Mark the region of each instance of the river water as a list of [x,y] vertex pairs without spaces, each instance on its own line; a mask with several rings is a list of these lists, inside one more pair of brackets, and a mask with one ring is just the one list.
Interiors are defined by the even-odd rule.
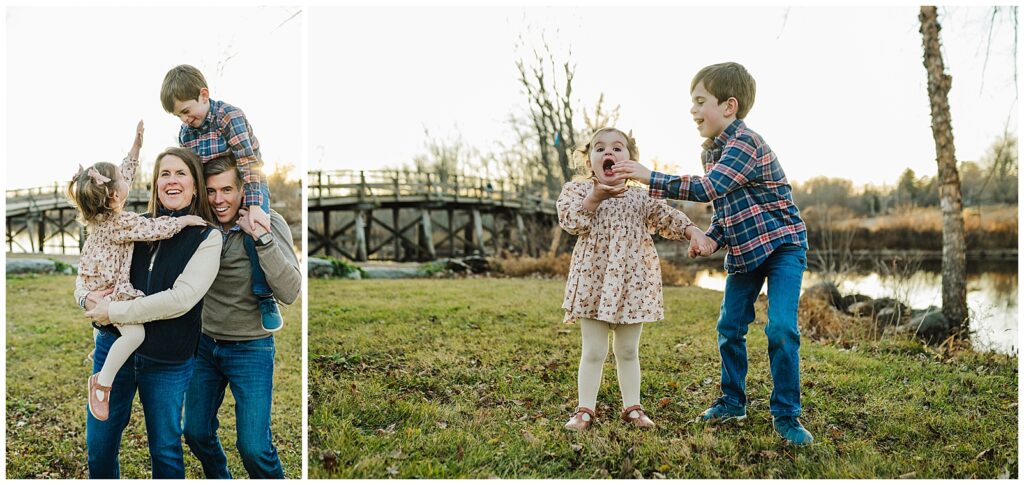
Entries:
[[[996,266],[990,265],[980,268],[969,269],[967,276],[968,303],[972,346],[977,350],[1016,355],[1018,351],[1018,274],[1016,261]],[[883,271],[857,271],[845,274],[837,283],[842,294],[859,293],[873,298],[896,297],[908,303],[912,308],[922,309],[932,305],[941,308],[941,275],[937,268],[919,269],[906,277],[892,276]],[[724,292],[726,273],[718,269],[699,269],[693,285]],[[803,287],[806,288],[822,281],[822,274],[808,269],[804,276]]]

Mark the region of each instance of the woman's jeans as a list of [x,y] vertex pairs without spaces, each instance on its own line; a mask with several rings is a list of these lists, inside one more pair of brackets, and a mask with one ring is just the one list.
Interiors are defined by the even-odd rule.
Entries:
[[227,459],[217,433],[219,426],[218,411],[224,399],[226,387],[230,385],[236,408],[237,448],[250,478],[284,478],[282,466],[270,431],[275,349],[273,336],[254,340],[235,342],[218,342],[204,334],[200,338],[199,348],[196,359],[196,369],[186,396],[185,425],[185,439],[191,451],[200,460],[207,479],[232,478],[227,466]]
[[[109,418],[105,421],[96,420],[84,406],[87,417],[86,437],[90,478],[120,478],[119,450],[123,432],[129,422],[134,394],[138,392],[143,411],[151,460],[152,478],[185,478],[182,442],[182,415],[184,396],[193,372],[193,358],[183,363],[171,364],[158,362],[133,354],[117,373],[113,382],[109,402]],[[111,345],[117,337],[109,332],[100,332],[96,340],[93,369],[94,373],[101,369]]]
[[773,416],[799,416],[801,412],[799,359],[800,336],[797,324],[797,312],[803,273],[806,267],[806,250],[798,246],[785,244],[779,247],[760,265],[751,272],[727,275],[724,297],[717,326],[719,347],[721,358],[721,386],[726,402],[735,406],[746,405],[745,387],[748,362],[747,358],[746,337],[749,325],[755,318],[754,304],[766,279],[768,284],[768,323],[765,329],[768,341],[768,350],[773,387],[770,400],[770,411]]

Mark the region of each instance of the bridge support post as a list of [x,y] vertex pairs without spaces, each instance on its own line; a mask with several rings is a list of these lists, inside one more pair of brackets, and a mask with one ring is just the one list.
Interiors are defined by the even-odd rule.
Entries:
[[480,212],[478,209],[472,209],[472,224],[474,249],[478,250],[481,256],[486,255],[486,252],[483,241],[483,235],[482,220]]
[[429,209],[424,208],[421,213],[421,221],[420,226],[421,236],[421,240],[427,252],[427,256],[432,260],[436,259],[436,252],[432,237],[432,226]]
[[365,216],[365,212],[362,210],[358,210],[355,215],[355,224],[354,224],[356,240],[356,260],[362,262],[367,261],[366,227]]
[[326,210],[322,211],[323,217],[323,234],[324,242],[323,247],[325,256],[330,257],[331,255],[331,238],[332,236],[330,228],[330,223],[331,215],[329,211]]
[[516,229],[522,255],[529,255],[529,243],[526,235],[524,222],[521,213],[516,212],[515,217]]

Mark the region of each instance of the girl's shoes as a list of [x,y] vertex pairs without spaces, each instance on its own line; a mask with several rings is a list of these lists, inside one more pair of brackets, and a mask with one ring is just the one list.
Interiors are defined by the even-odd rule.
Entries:
[[585,407],[579,406],[581,407],[577,407],[572,417],[568,420],[564,426],[566,429],[578,431],[583,431],[589,428],[594,420],[595,414],[593,410]]
[[107,421],[109,414],[109,400],[111,387],[103,386],[98,383],[98,374],[93,374],[88,381],[88,408],[93,417],[100,421]]
[[[649,417],[647,417],[641,405],[637,404],[626,408],[622,411],[621,418],[623,421],[639,428],[652,428],[657,427]],[[630,416],[635,413],[636,417]]]

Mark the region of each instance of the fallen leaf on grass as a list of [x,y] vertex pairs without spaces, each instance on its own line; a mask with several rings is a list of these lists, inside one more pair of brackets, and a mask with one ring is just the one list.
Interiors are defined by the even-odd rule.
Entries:
[[399,474],[399,470],[398,470],[397,466],[393,465],[386,467],[386,472],[391,476],[395,476]]
[[393,423],[386,427],[387,428],[377,429],[375,432],[377,435],[382,436],[394,434],[396,426],[397,424]]
[[404,454],[400,447],[399,448],[388,455],[393,459],[402,460],[408,457],[408,455]]
[[448,427],[448,423],[445,421],[438,421],[435,423],[437,427],[441,429],[445,429]]
[[993,453],[993,449],[989,448],[979,453],[975,458],[976,461],[981,460],[986,458],[990,458]]
[[672,402],[671,398],[666,397],[661,399],[660,399],[657,404],[658,408],[663,408],[667,406]]
[[333,472],[337,467],[337,459],[336,454],[332,451],[326,451],[321,454],[321,458],[324,467],[326,471]]
[[899,476],[900,479],[910,479],[915,477],[916,476],[916,472],[908,472],[910,473],[906,473]]
[[523,438],[531,445],[535,445],[540,443],[540,440],[533,435],[529,430],[523,429],[522,434]]
[[666,479],[666,475],[663,474],[658,472],[653,472],[652,477],[655,479]]
[[582,451],[583,450],[583,446],[579,444],[572,444],[571,446],[571,450],[574,452],[578,453]]

